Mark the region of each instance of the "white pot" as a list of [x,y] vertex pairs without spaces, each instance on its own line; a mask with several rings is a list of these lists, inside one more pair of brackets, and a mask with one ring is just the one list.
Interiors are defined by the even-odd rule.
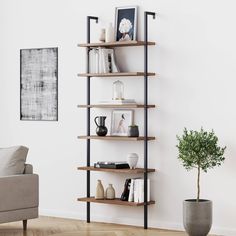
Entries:
[[139,157],[137,153],[129,153],[127,156],[127,161],[130,167],[130,169],[135,169],[137,165],[138,159]]

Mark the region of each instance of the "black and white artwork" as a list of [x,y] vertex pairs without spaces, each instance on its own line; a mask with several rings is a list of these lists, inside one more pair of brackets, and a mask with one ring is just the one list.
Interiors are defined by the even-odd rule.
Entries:
[[131,7],[118,7],[116,8],[115,21],[115,35],[116,41],[125,41],[138,40],[136,39],[137,29],[137,6],[133,6]]
[[134,114],[133,110],[114,110],[112,111],[111,122],[111,135],[118,136],[128,136],[128,127],[133,124],[133,114]]
[[20,50],[20,67],[21,71],[20,74],[20,116],[21,120],[44,121],[58,121],[58,48],[41,48],[39,49],[24,49]]

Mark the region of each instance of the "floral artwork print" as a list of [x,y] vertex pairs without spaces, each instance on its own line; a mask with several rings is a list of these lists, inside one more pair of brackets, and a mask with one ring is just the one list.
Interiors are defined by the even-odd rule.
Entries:
[[137,7],[135,6],[133,7],[120,7],[116,8],[116,21],[115,21],[116,41],[128,41],[137,40],[136,34],[137,30],[136,31],[137,25]]
[[122,35],[122,36],[119,41],[130,41],[131,39],[129,35],[129,33],[133,26],[130,20],[125,18],[123,18],[120,23],[119,26],[119,30]]

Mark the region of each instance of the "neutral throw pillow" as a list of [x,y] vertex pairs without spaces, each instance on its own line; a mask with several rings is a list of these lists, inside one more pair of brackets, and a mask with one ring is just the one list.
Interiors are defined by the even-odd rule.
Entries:
[[13,175],[23,174],[26,159],[28,151],[28,148],[23,146],[13,146],[15,147],[1,148],[0,149],[0,176],[4,176]]

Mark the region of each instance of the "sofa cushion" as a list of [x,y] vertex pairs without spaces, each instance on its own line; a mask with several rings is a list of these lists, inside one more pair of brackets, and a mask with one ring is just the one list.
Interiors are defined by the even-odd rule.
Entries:
[[28,151],[28,148],[23,146],[13,146],[15,147],[1,148],[0,149],[0,176],[4,176],[15,175],[23,174],[25,166],[25,163]]

